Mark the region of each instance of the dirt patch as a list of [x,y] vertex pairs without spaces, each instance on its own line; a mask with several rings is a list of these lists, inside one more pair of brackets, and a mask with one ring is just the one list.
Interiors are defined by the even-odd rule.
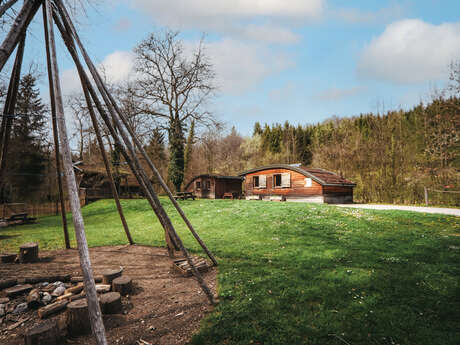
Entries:
[[[194,333],[198,330],[200,320],[211,310],[206,297],[193,277],[186,278],[171,270],[172,262],[164,248],[159,248],[135,245],[129,246],[97,247],[89,249],[95,276],[106,269],[123,266],[123,274],[130,276],[133,280],[134,291],[131,295],[122,299],[124,313],[115,315],[104,315],[108,344],[134,344],[141,339],[153,344],[177,345],[188,343]],[[31,264],[0,264],[0,279],[22,278],[37,275],[64,275],[81,276],[77,250],[60,250],[58,251],[40,252],[40,262]],[[15,320],[4,320],[0,325],[0,344],[7,345],[24,344],[23,335],[26,329],[40,322],[36,311],[29,311],[15,316],[16,322],[30,317],[24,324],[10,331],[6,330]],[[202,276],[212,291],[216,294],[216,269],[212,268],[207,272]],[[66,340],[70,344],[96,344],[90,335]],[[63,313],[47,318],[61,320]]]

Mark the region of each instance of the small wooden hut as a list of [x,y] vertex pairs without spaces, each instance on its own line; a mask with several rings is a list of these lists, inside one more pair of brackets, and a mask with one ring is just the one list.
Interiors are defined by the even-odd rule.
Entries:
[[221,199],[230,195],[234,198],[239,198],[242,193],[242,182],[243,178],[239,176],[225,176],[209,174],[203,174],[194,177],[189,181],[184,190],[187,192],[193,192],[198,198]]
[[325,203],[353,203],[353,189],[356,184],[332,172],[318,168],[310,168],[304,167],[299,164],[287,165],[289,164],[276,164],[274,165],[266,166],[253,169],[238,174],[244,178],[244,188],[247,199],[277,200],[290,201],[301,201]]

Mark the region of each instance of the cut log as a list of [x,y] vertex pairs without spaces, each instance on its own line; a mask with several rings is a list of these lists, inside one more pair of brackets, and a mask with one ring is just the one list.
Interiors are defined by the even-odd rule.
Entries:
[[26,299],[28,307],[28,308],[32,309],[36,309],[42,305],[40,297],[39,289],[34,289],[30,291]]
[[80,294],[71,296],[69,299],[69,301],[74,301],[79,299],[87,297],[86,296],[85,290],[84,292],[83,290]]
[[78,285],[71,287],[65,290],[65,293],[68,294],[68,293],[77,294],[81,292],[84,288],[84,287],[83,283],[79,283]]
[[110,292],[100,296],[100,301],[101,309],[102,313],[107,314],[114,314],[121,313],[122,310],[121,297],[120,293],[116,292]]
[[123,268],[121,267],[117,269],[109,269],[102,272],[102,283],[111,285],[112,281],[116,278],[121,276],[123,271]]
[[39,276],[25,277],[24,280],[25,283],[34,284],[41,282],[45,282],[52,283],[58,281],[65,282],[69,282],[71,277],[70,275],[53,275],[49,276]]
[[[71,277],[70,281],[73,283],[76,283],[83,282],[83,277],[81,276],[74,276],[76,277]],[[102,276],[94,276],[94,279],[95,283],[101,283],[102,281]]]
[[44,318],[65,308],[69,302],[66,300],[62,300],[64,301],[59,301],[52,304],[50,304],[38,310],[38,316],[43,319]]
[[70,301],[70,297],[74,296],[73,295],[72,293],[65,293],[65,294],[60,296],[56,298],[56,301],[66,300]]
[[17,285],[10,288],[4,290],[5,293],[7,297],[15,297],[19,295],[24,294],[28,292],[33,289],[33,286],[29,284],[24,284],[26,285]]
[[111,289],[111,285],[107,284],[96,284],[96,292],[99,293],[106,293],[110,291]]
[[24,335],[24,341],[25,345],[60,345],[60,336],[56,321],[50,321],[48,322],[43,322],[27,330]]
[[5,280],[0,280],[0,290],[12,287],[13,286],[17,285],[18,282],[17,279],[3,279]]
[[124,296],[131,293],[132,287],[132,279],[128,276],[120,276],[122,277],[115,278],[112,283],[112,291],[117,292],[118,292],[123,296]]
[[0,257],[0,262],[3,263],[14,263],[15,260],[17,256],[16,254],[1,254]]
[[89,334],[91,331],[91,327],[89,319],[88,308],[86,299],[79,299],[68,304],[66,314],[66,323],[68,332],[70,336],[75,337],[82,335]]
[[38,243],[32,242],[28,243],[27,243],[20,246],[19,256],[18,256],[20,264],[21,263],[25,263],[34,262],[38,261],[38,256],[39,250]]

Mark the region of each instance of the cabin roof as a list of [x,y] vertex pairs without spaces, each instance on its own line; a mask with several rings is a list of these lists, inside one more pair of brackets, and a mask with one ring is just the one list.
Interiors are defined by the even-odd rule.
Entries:
[[197,175],[191,178],[189,182],[186,184],[185,189],[187,189],[193,181],[199,178],[214,178],[219,179],[234,180],[238,180],[242,181],[244,178],[240,176],[227,176],[215,174],[199,174],[201,175]]
[[328,171],[324,169],[318,168],[310,168],[299,165],[279,164],[275,164],[256,168],[245,171],[239,174],[241,177],[251,173],[254,173],[260,171],[272,169],[285,169],[295,171],[303,175],[312,179],[321,185],[326,186],[356,186],[355,183],[340,176],[333,172]]

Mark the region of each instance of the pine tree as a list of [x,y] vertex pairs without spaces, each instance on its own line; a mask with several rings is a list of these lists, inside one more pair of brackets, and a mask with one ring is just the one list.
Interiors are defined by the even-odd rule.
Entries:
[[7,175],[4,186],[8,191],[7,195],[2,195],[4,201],[19,200],[28,200],[37,198],[41,187],[45,180],[45,175],[49,157],[48,146],[48,142],[46,138],[46,118],[48,111],[47,107],[43,104],[38,90],[36,86],[37,78],[30,73],[23,76],[20,82],[14,120],[12,130],[7,158],[8,162],[7,167]]
[[192,159],[193,146],[195,142],[195,122],[196,121],[192,120],[186,144],[185,152],[184,157],[184,175],[186,175],[188,171],[190,165],[191,157]]

